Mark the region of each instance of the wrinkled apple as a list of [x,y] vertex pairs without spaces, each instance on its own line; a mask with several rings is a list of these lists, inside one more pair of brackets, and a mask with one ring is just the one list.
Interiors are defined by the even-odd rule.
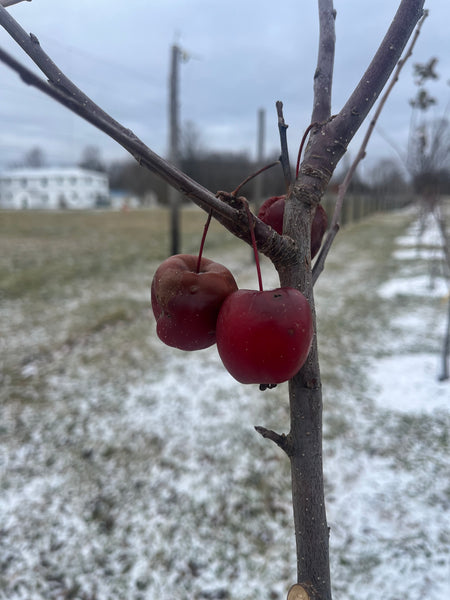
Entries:
[[198,257],[194,255],[179,254],[169,257],[158,268],[154,276],[151,287],[151,303],[156,322],[157,335],[167,345],[184,350],[197,350],[207,348],[216,342],[216,321],[222,303],[231,293],[237,291],[237,285],[231,272],[221,264],[202,257],[197,271]]

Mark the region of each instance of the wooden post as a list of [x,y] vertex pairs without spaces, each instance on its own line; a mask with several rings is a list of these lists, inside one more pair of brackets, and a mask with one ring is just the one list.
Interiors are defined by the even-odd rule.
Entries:
[[[178,91],[179,85],[178,81],[179,77],[179,62],[181,54],[180,48],[175,43],[171,49],[171,66],[169,84],[169,159],[172,164],[179,167],[179,110]],[[168,195],[170,211],[171,255],[180,253],[180,195],[176,189],[169,185],[168,188]]]
[[[259,169],[263,166],[264,158],[265,126],[265,110],[261,108],[258,111],[257,147],[257,168]],[[263,193],[264,173],[254,179],[255,185],[254,189],[255,191],[255,199],[256,211],[260,208],[263,198]]]

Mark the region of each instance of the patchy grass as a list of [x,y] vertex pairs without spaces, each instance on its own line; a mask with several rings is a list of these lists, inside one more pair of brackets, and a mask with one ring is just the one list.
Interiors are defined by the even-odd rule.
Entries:
[[[67,286],[74,282],[84,285],[96,285],[99,280],[111,281],[120,276],[121,272],[130,268],[147,270],[147,265],[153,261],[162,261],[169,253],[168,231],[169,221],[168,212],[163,210],[148,210],[125,213],[119,212],[56,213],[31,211],[19,213],[11,212],[0,212],[0,293],[5,298],[17,298],[27,296],[50,298],[63,294]],[[205,217],[201,211],[193,209],[181,212],[183,232],[181,243],[184,252],[197,252]],[[214,223],[208,242],[209,247],[217,247],[232,241],[231,235]]]
[[[189,354],[165,347],[156,339],[148,289],[155,268],[167,254],[168,213],[159,210],[123,213],[0,213],[1,343],[0,386],[0,600],[78,598],[82,600],[173,598],[180,600],[261,598],[283,600],[296,575],[291,513],[289,465],[281,451],[254,433],[253,424],[286,431],[288,427],[287,384],[261,394],[256,386],[240,386],[223,370],[215,348]],[[400,240],[416,217],[409,211],[373,217],[340,233],[317,287],[319,341],[324,392],[324,458],[335,593],[350,600],[371,600],[379,596],[435,600],[446,597],[443,580],[448,562],[448,532],[441,518],[450,500],[446,472],[449,412],[395,409],[401,384],[391,383],[392,404],[381,404],[378,388],[391,381],[393,367],[374,382],[370,377],[380,362],[410,353],[438,351],[443,299],[422,294],[403,296],[393,285],[380,294],[382,283],[403,283],[429,272],[427,255],[396,257]],[[242,287],[257,286],[250,250],[213,223],[204,252],[232,269]],[[185,210],[182,216],[184,252],[197,252],[205,217],[199,210]],[[263,260],[263,277],[266,287],[277,285],[276,272]],[[433,403],[434,377],[427,384],[427,402]]]

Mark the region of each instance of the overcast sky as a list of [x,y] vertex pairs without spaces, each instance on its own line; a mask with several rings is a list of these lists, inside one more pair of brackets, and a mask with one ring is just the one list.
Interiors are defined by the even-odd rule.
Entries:
[[[258,108],[266,111],[266,153],[277,152],[279,146],[275,102],[282,99],[288,130],[291,158],[295,156],[302,133],[310,122],[313,74],[316,66],[318,27],[316,0],[229,0],[222,2],[207,0],[31,0],[8,9],[26,31],[36,35],[44,49],[67,76],[113,117],[132,130],[152,149],[163,156],[167,153],[168,129],[168,80],[171,45],[176,41],[191,58],[181,65],[180,90],[180,123],[195,122],[203,147],[215,150],[246,151],[255,158]],[[104,160],[123,159],[128,154],[104,134],[22,82],[12,71],[0,63],[0,169],[19,159],[32,147],[41,146],[50,165],[78,162],[84,147],[98,146]],[[397,154],[386,138],[390,139],[400,148],[405,147],[410,119],[408,100],[415,94],[412,73],[413,62],[426,62],[433,56],[438,57],[439,81],[429,85],[429,92],[440,100],[435,115],[442,115],[450,96],[450,33],[450,0],[428,0],[426,5],[430,11],[414,53],[390,99],[369,146],[365,170],[379,157],[396,158]],[[364,71],[390,23],[398,4],[396,0],[335,0],[337,41],[333,96],[333,112],[338,112]],[[34,68],[33,64],[0,27],[0,46]],[[364,128],[351,145],[350,154],[356,153]]]

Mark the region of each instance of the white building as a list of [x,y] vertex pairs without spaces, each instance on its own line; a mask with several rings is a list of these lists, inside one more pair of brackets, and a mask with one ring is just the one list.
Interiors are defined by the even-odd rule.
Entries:
[[14,169],[0,173],[0,207],[6,209],[89,209],[101,206],[109,205],[109,186],[107,174],[79,168],[28,168],[26,169]]

